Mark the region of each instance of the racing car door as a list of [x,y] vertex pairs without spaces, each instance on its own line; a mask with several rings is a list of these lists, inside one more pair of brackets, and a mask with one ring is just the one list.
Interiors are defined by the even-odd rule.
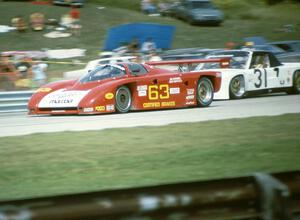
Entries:
[[254,52],[252,58],[250,65],[249,73],[248,75],[249,79],[248,84],[247,86],[250,91],[267,89],[279,87],[279,68],[276,63],[274,63],[273,57],[271,57],[269,53],[265,52]]

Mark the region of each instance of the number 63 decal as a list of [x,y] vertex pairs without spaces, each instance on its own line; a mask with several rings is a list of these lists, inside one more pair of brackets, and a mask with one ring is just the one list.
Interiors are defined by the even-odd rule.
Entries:
[[169,85],[167,84],[160,84],[159,86],[157,85],[150,85],[149,87],[149,91],[148,96],[149,100],[167,99],[170,97],[169,89]]

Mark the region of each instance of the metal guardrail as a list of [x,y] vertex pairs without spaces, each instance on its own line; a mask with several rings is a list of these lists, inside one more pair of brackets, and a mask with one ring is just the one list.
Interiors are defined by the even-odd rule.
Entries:
[[15,219],[20,220],[60,220],[64,219],[73,220],[78,220],[83,219],[92,220],[96,219],[101,220],[172,220],[196,220],[200,219],[211,220],[257,220],[290,220],[299,219],[300,215],[300,171],[294,172],[278,173],[272,175],[259,173],[252,176],[236,178],[185,183],[169,184],[157,186],[135,188],[66,195],[49,197],[29,199],[9,201],[0,201],[0,219],[11,220]]
[[32,95],[34,91],[12,91],[8,92],[0,92],[0,113],[17,112],[23,112],[27,111],[27,105],[28,101]]

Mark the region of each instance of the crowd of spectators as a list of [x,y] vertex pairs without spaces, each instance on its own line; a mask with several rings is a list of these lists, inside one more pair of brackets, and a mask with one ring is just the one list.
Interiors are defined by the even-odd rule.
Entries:
[[16,89],[20,90],[25,89],[37,88],[43,85],[47,82],[47,72],[48,64],[41,61],[36,61],[29,57],[20,55],[14,56],[9,56],[1,55],[0,60],[0,90],[12,90]]

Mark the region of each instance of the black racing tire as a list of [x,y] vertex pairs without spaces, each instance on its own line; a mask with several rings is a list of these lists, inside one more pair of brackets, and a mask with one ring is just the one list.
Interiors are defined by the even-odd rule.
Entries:
[[212,103],[214,94],[214,90],[212,82],[207,78],[205,76],[204,78],[200,78],[198,82],[197,89],[197,102],[198,106],[203,107],[207,107]]
[[229,94],[231,99],[240,99],[244,97],[246,92],[245,89],[245,80],[243,76],[241,75],[237,75],[239,76],[235,76],[230,82],[229,87]]
[[122,86],[118,88],[115,94],[115,105],[117,112],[122,113],[126,113],[131,109],[132,99],[131,93],[127,86]]
[[296,70],[294,74],[293,75],[293,86],[286,92],[289,94],[300,94],[300,70]]

